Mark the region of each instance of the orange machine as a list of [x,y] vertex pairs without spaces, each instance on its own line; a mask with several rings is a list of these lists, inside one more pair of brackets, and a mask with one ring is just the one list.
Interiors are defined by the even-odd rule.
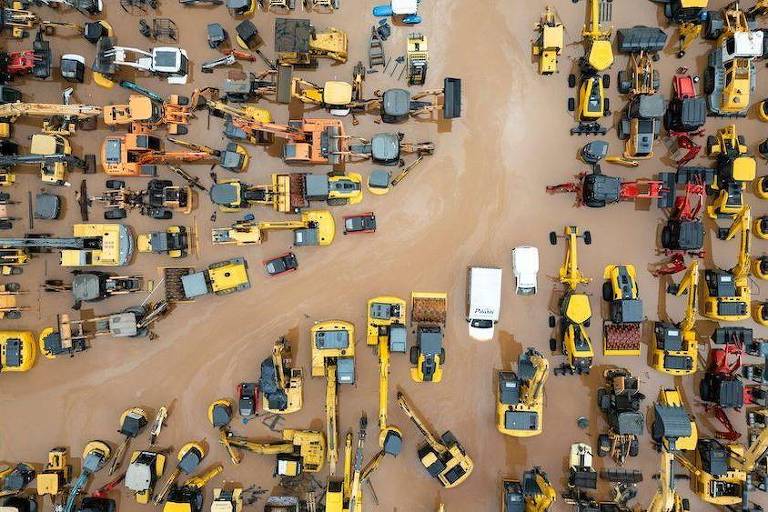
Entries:
[[163,126],[170,134],[183,135],[188,132],[187,126],[193,114],[191,108],[189,98],[177,95],[172,95],[161,104],[143,95],[130,95],[128,104],[118,105],[108,105],[103,108],[103,116],[105,124],[110,127],[124,125],[129,125],[129,130],[133,133],[145,133]]

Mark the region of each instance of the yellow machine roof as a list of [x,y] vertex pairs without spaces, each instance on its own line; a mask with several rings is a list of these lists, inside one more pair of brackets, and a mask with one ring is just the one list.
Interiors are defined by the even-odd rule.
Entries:
[[163,508],[163,512],[192,512],[192,506],[188,503],[179,503],[167,501]]
[[225,290],[236,288],[244,284],[248,284],[249,280],[245,263],[231,263],[227,265],[208,270],[212,290],[214,293]]
[[52,155],[57,153],[57,140],[55,136],[46,134],[36,134],[32,136],[31,153],[38,155]]
[[128,107],[130,111],[130,116],[135,120],[144,120],[152,117],[152,101],[148,97],[141,95],[131,95],[129,98]]
[[590,48],[588,61],[590,66],[599,72],[608,69],[612,64],[614,59],[612,51],[611,42],[609,41],[600,40],[596,41],[593,41]]
[[553,27],[549,26],[543,26],[543,32],[542,45],[543,49],[563,49],[564,29],[562,25],[558,25]]
[[591,309],[588,296],[584,294],[571,294],[568,300],[566,316],[573,321],[579,323],[583,323],[591,317]]
[[747,156],[740,156],[735,159],[732,164],[732,169],[733,179],[743,182],[751,181],[755,179],[756,175],[756,162],[754,158]]
[[346,105],[350,103],[352,99],[352,85],[346,82],[334,81],[329,81],[325,83],[323,94],[323,102],[330,105]]

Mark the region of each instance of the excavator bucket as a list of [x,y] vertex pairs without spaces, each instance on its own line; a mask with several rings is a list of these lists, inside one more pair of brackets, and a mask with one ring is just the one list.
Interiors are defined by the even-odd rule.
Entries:
[[617,30],[617,47],[619,52],[624,53],[638,53],[642,51],[651,52],[660,52],[664,47],[667,40],[667,36],[665,32],[657,27],[636,26],[631,28]]
[[446,119],[450,119],[459,118],[461,115],[461,79],[455,78],[444,78],[444,94],[443,117]]

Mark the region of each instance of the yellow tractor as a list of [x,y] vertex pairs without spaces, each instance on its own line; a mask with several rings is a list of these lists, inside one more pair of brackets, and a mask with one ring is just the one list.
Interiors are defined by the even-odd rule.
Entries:
[[740,233],[740,243],[737,264],[729,270],[717,269],[706,269],[704,277],[706,285],[704,291],[704,316],[713,320],[721,321],[738,321],[750,318],[751,298],[750,278],[751,254],[751,208],[747,205],[736,217],[730,229],[720,228],[717,233],[720,240],[730,240]]
[[284,230],[294,231],[293,246],[326,246],[331,244],[335,235],[335,221],[329,210],[306,210],[301,213],[300,220],[288,221],[262,221],[258,222],[241,220],[237,221],[229,228],[212,228],[212,244],[217,245],[249,245],[262,243],[265,239],[267,231]]
[[532,44],[532,54],[537,57],[539,62],[538,69],[539,74],[544,75],[550,75],[557,72],[558,58],[561,53],[564,46],[564,26],[558,19],[553,9],[549,6],[545,6],[545,9],[541,16],[540,21],[535,25],[538,32],[538,37]]
[[706,148],[708,155],[717,159],[717,167],[714,180],[710,187],[716,196],[711,205],[707,206],[707,214],[714,219],[725,217],[733,218],[743,211],[746,206],[744,199],[744,192],[748,184],[755,180],[757,164],[754,157],[750,155],[748,147],[743,136],[737,134],[736,125],[732,124],[719,130],[716,136],[708,136]]
[[541,434],[543,429],[544,386],[549,375],[549,361],[533,348],[528,348],[526,352],[519,356],[517,372],[511,371],[498,371],[497,410],[497,429],[503,434],[515,437],[529,437]]
[[[559,302],[560,325],[559,332],[562,353],[566,356],[566,362],[554,370],[555,375],[568,373],[573,374],[589,373],[594,355],[594,350],[587,330],[592,315],[589,297],[586,293],[578,292],[579,285],[585,285],[591,282],[591,278],[587,278],[581,273],[578,263],[577,241],[581,237],[587,246],[592,243],[591,233],[587,231],[581,232],[577,226],[565,226],[564,237],[567,241],[567,248],[564,262],[559,271],[559,280],[565,288],[564,293]],[[553,230],[550,234],[550,243],[556,246],[558,235]],[[558,342],[557,338],[550,338],[550,349],[555,352]],[[550,315],[549,320],[550,328],[555,328],[557,323],[555,315]]]
[[291,350],[285,338],[280,338],[274,345],[271,357],[265,359],[261,364],[261,373],[259,381],[259,388],[262,399],[262,409],[273,414],[289,414],[301,410],[303,403],[303,370],[299,367],[291,367]]

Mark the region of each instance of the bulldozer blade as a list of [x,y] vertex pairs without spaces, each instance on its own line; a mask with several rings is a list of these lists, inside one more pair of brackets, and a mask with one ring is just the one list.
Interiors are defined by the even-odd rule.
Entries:
[[667,40],[667,34],[662,30],[657,27],[645,27],[639,26],[634,28],[620,29],[617,32],[617,47],[619,52],[624,53],[638,53],[642,51],[650,52],[654,53],[659,52],[665,47]]
[[291,100],[292,76],[293,67],[281,65],[278,69],[277,78],[277,102],[281,104],[289,104]]
[[444,78],[444,94],[443,117],[446,119],[460,118],[461,114],[461,79],[455,78]]

